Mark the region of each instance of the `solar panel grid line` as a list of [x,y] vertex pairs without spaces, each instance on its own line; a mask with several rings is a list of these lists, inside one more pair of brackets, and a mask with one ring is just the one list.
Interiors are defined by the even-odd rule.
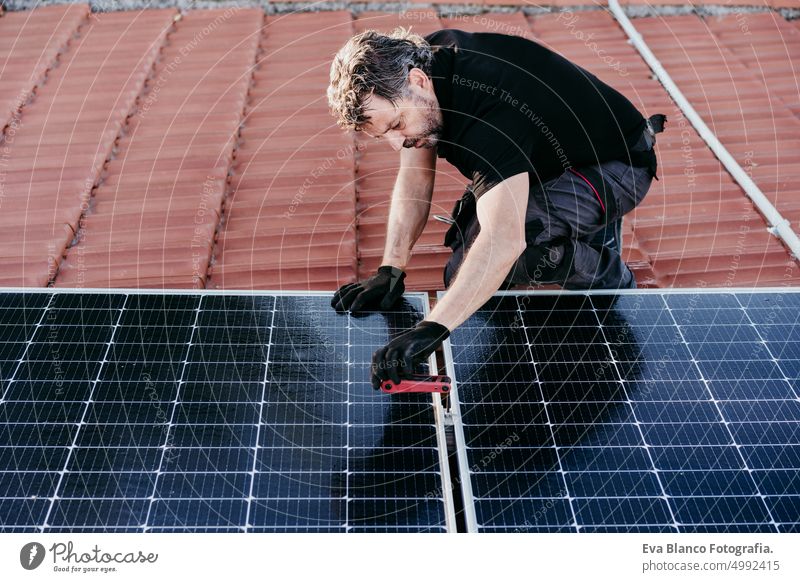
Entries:
[[671,522],[670,524],[663,524],[675,526],[678,531],[676,516],[669,502],[666,490],[658,472],[643,430],[639,421],[636,416],[636,412],[626,389],[623,375],[618,367],[614,352],[603,328],[603,323],[597,314],[594,305],[592,310],[595,317],[599,328],[609,352],[610,361],[616,372],[626,398],[626,404],[631,410],[634,420],[635,429],[638,431],[651,467],[653,468],[653,472],[661,494],[661,497],[665,502]]
[[73,460],[73,451],[75,450],[79,434],[93,401],[92,398],[96,385],[100,378],[110,350],[113,343],[114,335],[118,327],[123,314],[128,297],[124,296],[116,320],[113,325],[104,355],[97,372],[97,376],[92,383],[82,414],[78,423],[78,427],[76,431],[66,455],[64,467],[59,473],[59,477],[48,504],[48,508],[41,525],[40,532],[43,533],[48,529],[48,522],[59,499],[58,494],[64,480],[64,476],[69,470],[70,464]]
[[555,443],[555,434],[549,410],[547,408],[545,400],[544,393],[541,388],[541,383],[538,374],[537,364],[530,348],[531,344],[527,329],[524,323],[522,310],[518,300],[515,300],[517,304],[517,314],[522,325],[523,332],[526,340],[527,348],[534,373],[536,382],[541,393],[541,402],[543,406],[547,425],[554,444],[553,448],[558,465],[558,469],[563,487],[563,497],[567,500],[572,520],[572,525],[577,531],[579,530],[578,521],[573,502],[567,482],[561,456]]
[[[701,369],[697,361],[693,358],[692,363],[697,369],[702,381],[705,385],[711,401],[716,409],[716,412],[723,421],[723,426],[729,435],[731,442],[736,443],[733,433],[731,432],[726,418],[707,382]],[[768,506],[764,500],[764,496],[759,493],[762,504],[770,519],[772,525],[777,533],[779,531],[778,526]],[[669,303],[665,301],[666,305],[666,309],[672,318],[684,342],[686,342],[677,319],[673,314]],[[736,445],[736,453],[740,458],[742,465],[746,472],[752,472],[745,457],[741,454],[740,447]]]
[[47,312],[48,307],[52,302],[52,298],[48,300],[48,301],[34,327],[34,331],[26,341],[26,345],[23,351],[18,358],[18,362],[7,382],[7,386],[0,397],[0,404],[4,403],[6,398],[18,372],[24,361],[27,353],[33,343],[32,340],[35,334],[35,331],[40,328]]
[[[662,498],[663,508],[646,518],[669,524],[669,531],[675,531],[678,522],[680,531],[776,531],[763,509],[764,501],[747,496],[756,491],[754,480],[771,484],[771,491],[783,494],[782,498],[767,498],[765,503],[773,505],[787,523],[779,523],[777,531],[790,531],[800,519],[800,497],[798,483],[800,476],[800,444],[797,439],[800,422],[800,408],[795,396],[800,367],[794,346],[776,342],[797,341],[792,330],[798,327],[798,309],[790,307],[796,303],[797,290],[787,296],[795,298],[781,311],[771,315],[766,311],[755,311],[751,318],[744,306],[773,301],[765,293],[786,293],[786,289],[777,288],[766,290],[762,289],[638,291],[632,292],[590,292],[601,338],[580,337],[577,342],[565,335],[563,343],[587,344],[599,342],[612,350],[606,366],[612,363],[626,394],[623,400],[617,392],[610,394],[612,402],[624,400],[629,411],[623,419],[593,418],[595,426],[627,431],[629,423],[646,431],[640,433],[641,444],[647,444],[654,462],[650,463],[653,475],[660,474],[669,480],[669,492],[664,481],[662,492],[652,491]],[[508,359],[522,343],[535,347],[534,339],[527,337],[523,343],[514,330],[492,330],[491,314],[475,315],[461,334],[458,329],[451,337],[444,353],[453,362],[453,341],[458,345],[457,364],[468,376],[453,370],[454,382],[458,382],[457,399],[463,390],[466,378],[470,396],[469,413],[474,419],[458,426],[460,431],[470,431],[470,439],[474,441],[485,420],[479,419],[497,408],[493,423],[502,422],[501,410],[519,401],[519,392],[532,389],[533,383],[523,384],[516,371],[493,364],[498,358],[488,357],[482,367],[480,355],[486,356],[496,342],[510,338],[511,351],[503,352]],[[536,386],[557,394],[546,408],[554,407],[559,417],[559,434],[555,435],[556,447],[569,442],[559,436],[565,428],[583,429],[576,421],[596,415],[587,405],[602,403],[596,398],[601,394],[595,387],[586,395],[592,398],[580,401],[575,395],[593,384],[580,382],[603,377],[588,375],[587,366],[597,366],[596,351],[587,350],[584,357],[579,345],[562,353],[574,354],[569,358],[560,358],[561,362],[572,361],[549,370],[546,352],[560,344],[545,345],[539,355],[533,354],[533,362],[544,361],[545,375],[566,378],[567,389],[557,391],[558,384],[542,382],[541,374],[537,374]],[[674,315],[681,312],[645,312],[633,329],[632,341],[615,337],[621,328],[612,321],[601,320],[599,308],[595,304],[595,296],[613,295],[639,302],[635,296],[643,295],[643,306],[653,308],[666,307],[666,303],[685,306],[689,300],[700,297],[699,320]],[[660,350],[669,347],[661,344],[654,349],[636,350],[619,342],[648,342],[656,337],[677,343],[663,359],[673,360],[659,372]],[[603,446],[592,446],[603,440],[594,437],[573,440],[580,446],[570,448],[569,452],[594,450],[589,468],[595,467]],[[508,524],[519,525],[526,510],[518,505],[504,514]],[[736,483],[741,484],[744,475],[749,486],[735,491],[721,479],[725,470],[736,476]],[[632,514],[628,516],[624,531],[644,531],[647,527]],[[593,484],[596,499],[606,499],[615,492],[599,481]],[[525,425],[530,421],[512,417],[498,428],[509,430]],[[583,296],[585,292],[534,292],[527,295]],[[726,414],[725,427],[714,403],[715,391],[724,391],[718,406]],[[688,491],[685,486],[689,475],[698,475],[696,490]],[[776,323],[759,337],[754,331],[760,323]],[[483,309],[493,312],[507,308],[498,300]],[[604,506],[592,502],[581,506],[581,514]],[[610,527],[583,524],[581,531],[599,531]],[[718,342],[700,354],[695,349],[710,340]],[[675,335],[678,327],[694,335],[694,344],[681,334]],[[483,523],[482,528],[498,531],[509,527]],[[584,465],[584,475],[606,479],[598,472],[592,472]],[[579,407],[583,410],[570,417],[565,406]],[[673,506],[681,515],[672,520],[664,509],[672,510]],[[617,467],[617,472],[637,478],[635,468],[623,473],[624,469]],[[762,345],[784,356],[776,358],[761,349]],[[629,463],[632,459],[623,450],[618,461]],[[683,374],[687,380],[672,381],[670,375]],[[656,323],[664,330],[649,336]],[[734,349],[717,350],[726,344],[735,343]],[[746,471],[740,467],[742,459],[749,460]],[[512,384],[497,384],[504,375]],[[493,366],[495,371],[484,373],[479,369]],[[613,523],[620,515],[609,514],[608,520]],[[662,317],[669,315],[672,331]],[[579,368],[577,373],[570,375],[569,367]],[[683,477],[676,481],[674,476],[678,470]],[[463,399],[459,399],[459,410],[464,409]],[[602,428],[599,435],[613,434]],[[621,312],[632,309],[630,301]],[[469,462],[460,458],[462,469]],[[497,296],[518,295],[512,291]],[[587,326],[581,326],[579,332],[584,335]],[[612,446],[627,446],[623,440]],[[627,496],[640,498],[635,493],[627,492]],[[734,444],[741,453],[733,455]],[[535,473],[529,471],[524,474],[531,478]],[[537,340],[544,335],[535,332]],[[552,526],[540,525],[537,530]],[[486,494],[481,484],[481,496]],[[571,491],[571,497],[581,499]],[[784,472],[776,475],[776,468]],[[490,393],[491,397],[479,396]]]
[[253,527],[251,523],[252,506],[254,498],[255,475],[257,471],[259,440],[261,432],[261,423],[260,421],[263,417],[263,410],[266,399],[268,377],[269,361],[272,344],[272,335],[274,327],[277,304],[273,303],[272,315],[270,322],[270,331],[266,356],[267,364],[264,370],[263,384],[260,404],[259,405],[259,423],[257,424],[253,462],[247,499],[247,510],[245,518],[243,530],[246,532]]
[[[207,312],[223,300],[235,310],[248,301],[232,293],[190,292],[194,326],[163,344],[172,354],[156,354],[142,345],[161,328],[151,324],[185,319],[186,310],[166,315],[163,298],[187,293],[139,293],[135,290],[102,290],[95,295],[79,293],[83,304],[129,298],[122,316],[125,325],[115,327],[107,366],[94,369],[91,410],[72,450],[80,457],[59,487],[58,519],[47,521],[47,531],[242,531],[249,522],[251,531],[453,531],[452,492],[445,485],[444,427],[431,397],[376,396],[364,375],[371,352],[387,331],[382,316],[374,315],[363,322],[349,316],[332,317],[325,308],[308,336],[308,313],[328,305],[330,293],[319,293],[309,301],[287,305],[290,311],[300,306],[299,319],[281,321],[295,326],[281,340],[332,341],[345,355],[340,365],[303,357],[309,350],[301,347],[292,359],[294,370],[277,353],[265,355],[278,344],[268,334],[279,333],[275,301],[253,322],[237,314],[224,315],[231,327],[218,326],[211,335],[197,332],[197,308],[205,324],[214,323]],[[38,532],[41,518],[27,512],[32,476],[48,476],[42,472],[54,459],[63,466],[66,462],[59,444],[58,431],[44,431],[36,451],[20,435],[37,420],[78,416],[86,400],[83,371],[76,370],[57,397],[35,376],[23,377],[14,392],[13,409],[3,407],[10,421],[0,428],[34,456],[15,463],[0,449],[0,502],[5,508],[11,499],[20,499],[25,516],[2,526],[4,531],[35,521]],[[65,353],[66,360],[94,359],[97,350],[79,348],[83,340],[108,336],[101,326],[79,326],[80,317],[63,309],[58,347],[83,353]],[[155,405],[170,408],[169,448],[179,459],[164,472],[163,442],[151,409]],[[412,297],[393,318],[421,320],[426,296]],[[219,366],[237,337],[243,346],[264,343],[264,350],[247,348],[233,355],[226,371]],[[335,377],[324,371],[332,365],[344,371],[345,389],[319,389]],[[151,372],[158,396],[153,402],[136,381],[145,372]],[[332,458],[359,466],[335,473],[311,472],[316,467],[323,469]],[[52,295],[31,294],[76,306],[72,290],[52,290]],[[265,398],[265,367],[269,362],[281,368],[271,374],[270,396]],[[340,454],[339,441],[331,429],[352,440],[347,458]],[[313,483],[320,479],[337,494],[320,499]],[[344,405],[344,412],[357,415],[347,432],[335,407]],[[255,518],[246,518],[253,465],[258,467],[250,508]],[[332,511],[352,511],[357,518],[331,521]],[[100,307],[82,319],[94,323],[106,316]],[[262,362],[257,379],[246,369],[254,359]],[[278,293],[274,297],[308,299],[309,293]],[[31,353],[34,366],[49,367],[43,355]],[[289,446],[293,443],[314,452],[314,458]],[[335,398],[309,399],[312,390]],[[321,515],[321,521],[306,519],[309,511]],[[244,293],[257,302],[264,292]],[[9,306],[9,297],[0,295],[0,305]],[[420,473],[385,474],[390,469]],[[254,449],[266,453],[253,460]],[[202,364],[204,354],[217,355]],[[274,412],[260,414],[269,404]],[[173,334],[182,326],[168,326]],[[119,324],[116,316],[107,323]]]

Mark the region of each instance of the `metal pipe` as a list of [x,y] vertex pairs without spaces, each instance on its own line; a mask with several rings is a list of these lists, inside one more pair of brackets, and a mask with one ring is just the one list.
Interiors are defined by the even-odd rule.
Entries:
[[726,169],[755,205],[767,221],[770,233],[782,240],[795,260],[800,260],[800,239],[790,226],[790,222],[782,216],[757,185],[719,140],[702,119],[674,82],[650,49],[623,10],[617,0],[608,0],[609,8],[644,60],[695,129]]

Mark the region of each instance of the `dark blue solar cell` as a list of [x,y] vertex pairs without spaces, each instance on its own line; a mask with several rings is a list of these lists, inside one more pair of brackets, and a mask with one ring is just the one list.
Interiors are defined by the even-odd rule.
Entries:
[[467,447],[496,447],[509,446],[532,447],[545,447],[553,445],[552,429],[544,424],[521,424],[510,432],[507,427],[499,425],[466,425],[464,429]]
[[49,304],[52,296],[49,292],[38,292],[34,289],[30,289],[23,293],[12,293],[14,292],[0,294],[0,309],[28,308],[29,309],[43,308]]
[[701,377],[695,366],[687,365],[687,362],[666,360],[661,360],[657,361],[618,362],[617,366],[622,378],[627,381],[635,381],[639,380],[672,381],[699,380]]
[[796,400],[766,400],[764,401],[743,401],[719,402],[718,405],[724,418],[730,422],[760,422],[783,421],[800,421],[800,403]]
[[386,447],[392,448],[399,447],[436,447],[436,428],[432,425],[389,424],[384,426],[368,425],[352,426],[347,433],[347,444],[351,447],[365,448]]
[[444,518],[441,503],[435,500],[417,499],[355,499],[349,501],[347,505],[348,513],[348,522],[354,526],[405,525],[412,526],[420,523],[439,524],[444,524]]
[[800,342],[800,326],[787,324],[783,325],[779,324],[773,325],[758,325],[758,332],[761,338],[768,342]]
[[[155,380],[150,376],[150,372],[145,372],[145,376],[141,379],[136,381],[97,381],[90,393],[93,400],[99,402],[148,402],[163,409],[165,403],[172,403],[177,397],[179,385],[177,381],[171,381]],[[87,394],[91,385],[87,384]]]
[[620,424],[634,421],[630,407],[624,403],[614,402],[598,402],[594,403],[571,403],[567,404],[555,403],[546,405],[550,420],[555,424],[560,424],[564,423],[573,424],[605,423]]
[[711,325],[707,324],[705,325],[687,325],[681,326],[680,331],[686,342],[693,343],[718,342],[747,342],[751,343],[760,341],[759,333],[764,329],[760,328],[758,333],[755,328],[749,325],[731,325],[717,324]]
[[738,444],[749,445],[790,445],[800,442],[800,422],[769,422],[730,423],[728,427]]
[[678,522],[682,524],[708,524],[765,523],[770,521],[764,501],[757,497],[725,497],[719,496],[707,497],[694,496],[690,497],[673,497],[669,500]]
[[59,473],[55,472],[30,472],[2,471],[0,474],[0,498],[28,498],[33,499],[37,498],[50,497],[55,493],[55,489],[60,477]]
[[718,293],[709,294],[701,292],[689,292],[664,293],[663,298],[670,309],[679,312],[691,311],[699,309],[735,309],[741,307],[736,295],[732,294]]
[[169,440],[173,447],[255,447],[258,425],[226,424],[200,425],[193,424],[180,424],[170,427]]
[[723,421],[713,403],[705,402],[633,402],[632,407],[637,420],[642,423],[714,423]]
[[25,354],[25,359],[31,361],[50,361],[55,362],[62,361],[94,361],[103,359],[108,349],[108,344],[102,343],[88,343],[80,344],[57,342],[40,343],[32,344]]
[[770,342],[766,342],[765,347],[774,358],[783,359],[800,360],[800,342],[796,341],[787,341],[783,342],[779,341],[772,341]]
[[284,528],[280,531],[289,531],[289,529],[306,526],[315,528],[334,525],[343,525],[347,519],[347,511],[345,499],[291,499],[287,500],[265,499],[255,499],[251,504],[250,510],[249,525],[276,528]]
[[271,310],[263,311],[219,311],[202,308],[199,314],[189,311],[184,313],[183,320],[177,325],[191,325],[196,319],[198,327],[220,327],[228,329],[233,328],[248,328],[261,331],[265,338],[269,338],[270,328],[273,323],[273,315]]
[[[347,496],[352,499],[367,499],[438,498],[442,496],[442,490],[441,481],[435,472],[413,474],[395,473],[350,474],[347,479]],[[345,494],[341,487],[337,482],[336,492]]]
[[541,384],[541,391],[546,402],[554,402],[619,401],[628,400],[623,383],[616,381],[598,381],[596,382],[545,382]]
[[33,424],[46,423],[78,423],[86,405],[80,402],[40,402],[30,401],[28,402],[5,402],[0,407],[0,422]]
[[614,499],[577,499],[573,501],[576,517],[579,525],[612,525],[669,524],[673,522],[666,503],[664,499],[643,497],[644,498]]
[[529,327],[525,328],[527,341],[531,344],[550,344],[571,343],[585,345],[606,341],[603,332],[599,327],[560,326],[560,327],[547,325],[539,327]]
[[484,498],[506,499],[531,498],[549,498],[566,497],[567,493],[564,482],[558,472],[544,472],[538,473],[529,472],[525,473],[476,473],[471,476],[475,491],[480,493],[475,497]]
[[711,397],[704,383],[699,380],[677,381],[652,379],[654,380],[630,381],[625,382],[626,392],[631,401],[650,402],[658,402],[680,400],[688,400],[699,401],[710,400]]
[[735,446],[683,447],[672,446],[670,447],[650,446],[649,450],[653,458],[655,466],[660,470],[707,470],[741,469],[745,468]]
[[778,366],[781,371],[779,375],[785,375],[785,377],[794,380],[800,380],[800,360],[787,360],[783,359],[778,361]]
[[786,400],[794,397],[791,385],[783,380],[765,380],[744,379],[736,380],[708,381],[708,387],[715,400]]
[[[531,346],[532,354],[535,362],[542,364],[550,362],[605,362],[611,360],[611,353],[606,345],[601,343],[583,344],[573,344],[569,343],[555,344],[540,344],[536,343]],[[530,360],[530,353],[523,356]]]
[[147,343],[115,343],[109,348],[107,358],[109,361],[124,362],[132,362],[136,361],[147,362],[181,362],[185,360],[187,355],[187,345],[183,344],[169,343],[165,344]]
[[31,526],[41,524],[46,516],[50,503],[47,499],[0,499],[0,513],[3,517],[2,523],[4,527],[13,526]]
[[226,472],[228,473],[167,473],[161,474],[158,480],[158,486],[155,490],[156,497],[165,498],[201,498],[205,499],[244,498],[249,496],[251,481],[251,474],[245,473]]
[[679,327],[683,328],[689,326],[716,326],[725,325],[750,326],[750,321],[745,312],[739,308],[704,309],[692,309],[673,311],[670,313]]
[[243,500],[214,500],[192,499],[190,500],[158,500],[154,502],[149,518],[148,523],[155,526],[178,524],[185,527],[200,526],[233,526],[245,523],[247,512],[247,502]]
[[[260,312],[273,310],[275,306],[275,298],[270,296],[258,295],[238,295],[223,294],[219,295],[203,295],[201,306],[203,311],[258,311]],[[290,298],[281,298],[282,301],[286,301]]]
[[545,405],[541,403],[527,403],[505,404],[472,404],[463,406],[462,420],[464,424],[471,425],[511,424],[546,423]]
[[635,525],[613,526],[582,526],[579,533],[678,533],[678,526],[663,524],[665,525]]
[[[288,447],[284,448],[260,449],[257,454],[256,470],[263,471],[296,472],[319,471],[332,472],[340,470],[346,466],[347,456],[347,450],[343,447],[318,448],[312,449],[300,449]],[[249,470],[248,466],[238,470]],[[380,456],[383,453],[375,453]]]
[[187,448],[170,446],[165,452],[161,467],[162,472],[242,472],[253,471],[255,450],[249,448]]
[[[541,391],[537,382],[532,380],[526,383],[512,382],[504,382],[493,385],[484,383],[468,382],[457,386],[459,400],[464,403],[509,403],[535,401],[541,400]],[[560,388],[559,384],[556,389]]]
[[759,492],[764,495],[800,495],[800,470],[794,469],[775,469],[773,470],[753,470],[751,474],[757,485]]
[[30,447],[23,449],[5,446],[0,446],[0,464],[5,470],[14,472],[21,471],[58,471],[63,470],[69,451],[66,447]]
[[31,324],[8,324],[0,326],[0,342],[13,342],[22,343],[31,340],[34,334],[37,329],[34,324],[30,323]]
[[474,462],[471,466],[475,472],[492,472],[511,473],[519,471],[524,472],[533,472],[552,471],[558,469],[558,456],[555,448],[551,447],[545,448],[505,448],[498,451],[497,448],[476,448],[470,449],[470,455]]
[[[264,391],[264,382],[181,382],[180,387],[180,399],[185,402],[260,402]],[[268,399],[272,393],[272,386],[268,386],[266,395]]]
[[296,425],[289,424],[263,425],[259,434],[259,447],[299,447],[303,448],[326,447],[342,447],[347,445],[347,428],[345,424],[302,424]]
[[771,361],[722,361],[718,362],[700,361],[698,365],[704,377],[710,380],[767,379],[778,379],[783,378],[783,374],[779,368]]
[[753,360],[772,359],[767,347],[760,343],[734,342],[707,342],[705,343],[695,343],[689,344],[692,353],[697,360],[713,361],[736,360]]
[[[203,296],[199,295],[179,294],[171,294],[154,293],[150,294],[134,294],[128,295],[124,307],[126,311],[144,310],[151,311],[162,311],[193,310],[198,307]],[[216,299],[217,297],[205,296],[205,306],[208,307],[209,302]],[[239,297],[232,297],[235,299]]]
[[796,523],[800,524],[800,497],[796,496],[783,496],[779,497],[766,497],[764,500],[772,516],[776,522],[791,523]]
[[638,429],[632,424],[591,424],[570,424],[552,425],[556,444],[560,447],[581,446],[595,446],[599,447],[608,446],[615,447],[640,446],[644,444]]
[[193,362],[185,365],[181,378],[190,382],[252,382],[263,381],[266,367],[264,363],[259,362],[253,363],[221,363]]
[[646,471],[654,468],[645,447],[574,447],[559,450],[562,468],[566,471],[612,471],[616,470],[623,471]]
[[669,446],[674,445],[678,446],[693,445],[697,446],[708,445],[728,445],[733,444],[730,434],[722,423],[706,422],[655,424],[641,424],[641,429],[647,444],[662,446]]
[[153,471],[147,473],[139,472],[86,473],[65,473],[58,493],[61,498],[117,498],[121,499],[140,498],[147,498],[152,494],[155,487],[156,475]]
[[741,293],[737,294],[737,298],[743,306],[749,309],[787,309],[796,311],[800,304],[800,294],[793,292],[770,292],[768,293]]
[[49,361],[45,362],[35,361],[22,361],[14,376],[14,380],[25,381],[29,380],[36,381],[45,381],[57,383],[63,381],[89,381],[96,380],[101,366],[100,362],[80,361]]
[[789,446],[753,446],[745,445],[741,447],[741,453],[750,469],[791,469],[800,470],[800,444],[793,444]]
[[711,472],[688,470],[686,471],[660,471],[659,476],[666,493],[671,496],[714,496],[718,495],[737,496],[756,495],[757,491],[753,480],[748,472],[741,470],[723,470]]
[[125,309],[119,319],[119,325],[131,327],[150,326],[192,326],[197,318],[197,313],[193,310],[172,310],[168,311],[160,310],[155,310]]
[[37,423],[35,424],[0,424],[0,444],[14,447],[33,446],[70,446],[78,427],[73,424]]
[[747,314],[750,320],[758,327],[765,325],[796,325],[800,324],[800,313],[797,309],[787,305],[781,308],[753,309],[748,310]]
[[140,472],[155,471],[164,452],[162,448],[118,448],[96,447],[91,448],[79,447],[72,450],[68,470],[83,472],[117,472],[121,471]]
[[166,442],[167,434],[167,425],[152,425],[106,424],[86,424],[81,427],[76,443],[79,447],[158,447]]
[[259,415],[261,411],[258,405],[249,403],[189,402],[178,404],[175,410],[174,417],[174,423],[191,425],[198,424],[220,424],[224,425],[247,424],[253,425],[258,424]]
[[569,503],[566,499],[551,498],[547,499],[488,500],[476,500],[475,505],[476,516],[479,526],[512,526],[532,527],[545,525],[568,526],[574,523]]
[[499,364],[469,365],[459,364],[455,366],[457,377],[462,384],[478,382],[497,383],[504,383],[509,382],[520,383],[529,382],[536,377],[536,369],[533,363],[523,362],[515,362],[508,365]]
[[[342,466],[342,470],[334,472],[320,472],[316,470],[308,472],[298,472],[282,471],[278,472],[268,471],[256,473],[253,484],[253,497],[258,498],[342,498],[346,496],[348,475]],[[361,475],[361,479],[373,484],[373,475]],[[382,475],[377,478],[383,479]]]
[[173,382],[180,379],[183,364],[179,362],[106,362],[102,367],[99,376],[99,380],[104,381],[137,382],[145,383],[149,381],[160,382]]
[[58,526],[102,526],[106,527],[123,526],[135,526],[143,524],[146,516],[149,504],[149,500],[137,499],[111,500],[87,499],[59,499],[54,504],[47,525]]
[[567,471],[564,476],[571,497],[585,497],[589,498],[602,497],[656,497],[662,494],[660,486],[655,473],[651,471],[641,471],[571,472]]

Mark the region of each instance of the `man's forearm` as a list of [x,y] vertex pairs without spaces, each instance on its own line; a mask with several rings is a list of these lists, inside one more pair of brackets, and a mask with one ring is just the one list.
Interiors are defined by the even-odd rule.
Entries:
[[451,331],[461,324],[488,300],[501,286],[520,253],[516,253],[517,245],[510,241],[494,240],[480,232],[470,248],[453,283],[447,292],[437,304],[426,319],[442,324]]
[[428,217],[433,187],[433,178],[420,180],[419,173],[425,170],[401,170],[398,175],[393,192],[388,222],[386,241],[382,264],[394,266],[404,270],[411,258],[411,250],[423,231]]

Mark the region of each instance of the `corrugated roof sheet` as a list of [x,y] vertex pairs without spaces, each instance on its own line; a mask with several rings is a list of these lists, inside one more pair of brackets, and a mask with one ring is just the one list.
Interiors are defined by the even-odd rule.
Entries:
[[[402,13],[332,11],[264,16],[259,10],[191,11],[175,22],[172,10],[89,14],[85,4],[3,14],[0,18],[0,108],[9,152],[0,162],[3,177],[2,284],[9,285],[330,289],[371,273],[382,258],[389,200],[400,158],[388,145],[338,130],[327,110],[325,91],[331,57],[350,35],[367,28],[389,30],[403,24],[422,34],[444,27],[522,34],[549,45],[624,93],[645,113],[665,112],[671,120],[658,142],[660,174],[643,203],[624,223],[625,256],[643,284],[657,286],[797,284],[798,267],[736,184],[689,125],[609,14],[597,11],[525,16],[521,11],[442,18],[428,6]],[[713,17],[684,16],[640,18],[633,21],[690,101],[786,217],[796,223],[799,217],[797,61],[800,29],[774,11]],[[441,271],[450,251],[441,246],[445,225],[431,218],[414,252],[407,281],[409,289],[441,289]],[[468,181],[440,158],[431,214],[448,214]]]

